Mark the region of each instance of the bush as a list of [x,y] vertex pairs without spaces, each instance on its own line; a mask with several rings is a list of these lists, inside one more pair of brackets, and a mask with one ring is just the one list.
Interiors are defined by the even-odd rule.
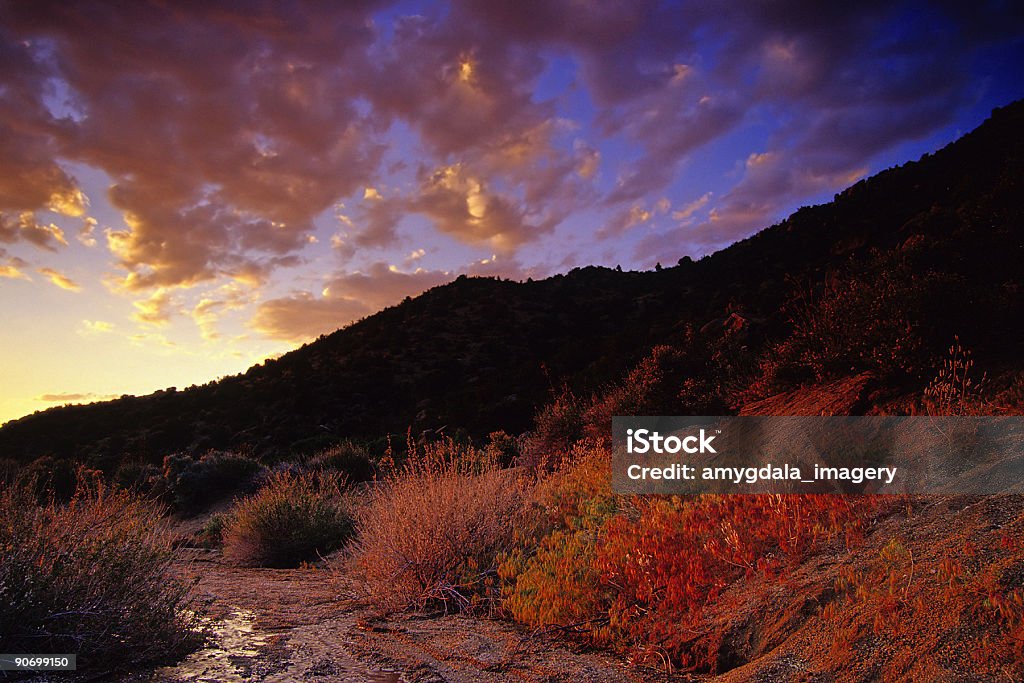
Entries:
[[727,413],[726,403],[722,395],[722,386],[727,384],[725,350],[731,350],[738,332],[728,332],[721,338],[710,342],[695,335],[691,331],[683,341],[681,348],[662,345],[654,347],[622,381],[594,402],[583,414],[584,434],[607,445],[611,443],[612,418],[617,415],[718,415]]
[[149,493],[160,487],[162,474],[161,468],[153,464],[135,460],[122,462],[116,470],[113,479],[114,483],[122,488],[131,490],[141,493]]
[[559,469],[543,478],[533,491],[533,499],[544,513],[544,519],[534,539],[529,539],[502,557],[500,575],[503,581],[503,606],[514,619],[535,628],[554,625],[565,626],[598,620],[606,616],[610,598],[608,585],[602,586],[595,561],[599,537],[605,524],[618,510],[619,498],[612,495],[610,488],[610,456],[606,449],[580,442],[569,454]]
[[957,337],[948,350],[948,357],[944,359],[938,373],[924,390],[923,403],[924,411],[927,415],[938,416],[959,416],[992,414],[998,410],[985,400],[986,376],[976,379],[971,376],[974,363],[971,351],[964,348]]
[[0,491],[0,603],[0,631],[5,652],[76,652],[79,656],[79,666],[112,667],[174,657],[196,642],[197,617],[189,608],[188,587],[177,581],[171,572],[171,539],[157,509],[128,492],[107,488],[97,480],[88,485],[81,485],[68,504],[36,504],[35,492],[22,487],[7,487]]
[[232,562],[246,566],[290,567],[332,551],[343,545],[352,534],[352,518],[342,494],[343,479],[338,475],[309,473],[297,474],[287,471],[271,475],[264,487],[254,494],[237,502],[221,529],[225,557]]
[[908,248],[876,255],[861,263],[853,263],[841,273],[832,274],[819,286],[798,287],[784,306],[793,328],[791,334],[768,350],[761,362],[761,377],[750,390],[748,398],[758,398],[802,384],[823,382],[869,370],[884,378],[917,377],[925,370],[937,348],[935,342],[950,315],[949,309],[959,309],[963,305],[962,283],[952,276],[928,270],[913,261],[913,248]]
[[507,467],[516,464],[520,457],[521,444],[517,438],[499,430],[489,434],[484,450],[486,456],[489,460],[502,467]]
[[349,482],[363,482],[372,480],[375,474],[375,469],[368,451],[364,448],[350,441],[345,441],[322,451],[309,460],[306,464],[310,469],[334,471],[343,473]]
[[245,456],[229,452],[211,451],[197,459],[185,454],[177,454],[166,456],[163,463],[163,488],[173,506],[180,511],[197,512],[217,501],[222,500],[241,491],[251,490],[253,483],[264,468],[257,462]]
[[566,388],[549,403],[544,405],[537,414],[534,421],[534,430],[525,437],[520,463],[533,470],[551,469],[558,466],[562,454],[566,453],[583,435],[584,427],[584,413],[587,407],[586,403]]
[[623,641],[657,646],[675,662],[690,668],[716,670],[718,653],[712,648],[702,650],[692,634],[699,629],[702,610],[732,584],[758,574],[775,574],[801,559],[816,544],[831,538],[858,535],[864,518],[877,502],[873,499],[830,495],[704,495],[695,497],[645,497],[637,500],[638,516],[619,515],[609,521],[597,550],[596,566],[604,584],[616,587],[609,611],[611,627]]
[[54,498],[57,502],[67,502],[72,498],[78,486],[78,468],[72,461],[65,459],[57,459],[51,456],[42,456],[33,461],[18,473],[17,481],[23,485],[33,490],[38,500],[42,503]]
[[464,611],[496,605],[498,591],[496,572],[498,555],[515,545],[517,530],[528,526],[529,514],[524,487],[512,470],[501,470],[481,453],[446,438],[412,453],[400,469],[376,486],[358,517],[358,533],[351,564],[352,572],[361,579],[370,599],[386,610],[440,606],[449,611]]

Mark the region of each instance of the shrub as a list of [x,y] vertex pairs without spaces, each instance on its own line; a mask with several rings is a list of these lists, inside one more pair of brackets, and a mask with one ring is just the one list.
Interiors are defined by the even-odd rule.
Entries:
[[116,469],[113,480],[118,486],[142,493],[148,493],[154,491],[160,486],[162,474],[161,468],[153,464],[134,460],[122,462]]
[[525,437],[520,463],[533,470],[551,469],[558,466],[561,455],[567,452],[577,440],[583,436],[584,428],[584,413],[587,407],[585,402],[566,388],[549,403],[544,405],[535,417],[534,430]]
[[606,616],[610,598],[610,587],[602,582],[595,563],[597,544],[604,525],[618,510],[619,499],[610,492],[610,457],[605,449],[582,441],[572,449],[561,466],[539,482],[533,493],[533,499],[545,515],[535,539],[525,539],[523,544],[504,554],[500,567],[500,575],[503,581],[503,606],[513,618],[532,627],[579,625],[586,622],[590,625]]
[[265,486],[254,494],[237,502],[221,529],[225,557],[232,562],[246,566],[289,567],[332,551],[344,544],[352,533],[352,518],[342,494],[343,479],[338,475],[309,473],[297,474],[287,471],[271,475]]
[[254,481],[263,468],[257,461],[242,455],[229,452],[211,451],[197,459],[185,454],[177,454],[166,456],[163,463],[163,488],[173,506],[180,511],[197,512],[215,502],[226,498],[240,491],[250,490]]
[[11,485],[16,482],[20,469],[19,463],[15,460],[11,458],[0,458],[0,485]]
[[33,461],[19,472],[17,479],[20,483],[34,491],[37,498],[40,502],[44,502],[52,498],[60,502],[67,502],[72,498],[78,486],[78,471],[76,466],[72,461],[65,459],[57,459],[51,456],[42,456]]
[[784,307],[792,327],[791,334],[764,354],[761,366],[762,376],[752,389],[750,397],[760,397],[804,383],[820,382],[870,370],[883,377],[919,376],[931,356],[938,323],[948,316],[941,307],[945,301],[953,301],[960,286],[954,277],[924,269],[913,262],[913,252],[904,249],[875,255],[863,262],[854,262],[841,273],[832,273],[818,286],[798,286]]
[[450,611],[466,611],[481,607],[494,607],[498,593],[496,573],[498,555],[515,545],[517,530],[528,526],[530,517],[524,487],[514,471],[500,469],[481,452],[447,439],[413,451],[401,467],[376,487],[358,516],[358,535],[351,563],[352,572],[361,579],[370,599],[386,610],[440,606]]
[[519,439],[502,431],[490,432],[484,451],[487,458],[501,467],[513,466],[520,458],[521,445]]
[[691,668],[714,670],[717,666],[717,650],[696,648],[693,633],[699,627],[702,610],[731,584],[760,573],[774,574],[802,558],[812,546],[830,538],[858,535],[864,516],[872,510],[873,500],[830,495],[704,495],[696,497],[645,497],[637,500],[638,516],[619,515],[610,520],[597,551],[596,565],[604,582],[617,587],[609,611],[611,627],[625,641],[656,645],[675,662]]
[[691,331],[683,341],[682,348],[662,345],[654,347],[626,377],[622,383],[612,388],[585,410],[583,415],[584,435],[610,445],[612,418],[617,415],[668,415],[672,414],[717,415],[727,413],[727,406],[722,394],[722,387],[726,382],[726,349],[731,349],[739,332],[727,331],[724,336],[711,342],[697,337]]
[[326,449],[317,454],[306,463],[308,467],[314,470],[326,470],[344,473],[348,481],[355,482],[363,482],[372,480],[375,474],[375,469],[368,451],[364,448],[350,441],[345,441]]
[[79,488],[68,504],[37,504],[34,493],[24,487],[7,487],[0,491],[0,605],[0,631],[5,652],[76,652],[79,656],[79,665],[110,667],[172,657],[196,642],[197,617],[189,608],[188,587],[176,580],[170,569],[172,558],[171,537],[153,506],[125,491],[110,489],[97,481]]
[[199,531],[195,535],[193,541],[198,547],[209,548],[213,548],[220,547],[223,542],[223,532],[230,518],[228,514],[215,514],[210,517]]

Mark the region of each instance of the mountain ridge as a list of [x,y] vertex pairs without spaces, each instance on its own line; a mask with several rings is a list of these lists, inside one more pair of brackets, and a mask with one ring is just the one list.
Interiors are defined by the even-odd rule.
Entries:
[[[1024,102],[996,109],[985,123],[937,152],[869,177],[836,194],[833,202],[800,209],[785,220],[698,261],[681,258],[678,265],[653,271],[623,272],[593,265],[541,280],[522,282],[462,276],[239,374],[196,387],[79,406],[54,407],[0,426],[0,456],[23,462],[42,455],[76,459],[107,470],[123,458],[156,460],[171,452],[216,449],[248,450],[262,456],[310,451],[345,438],[372,439],[410,429],[462,428],[477,438],[496,428],[516,433],[527,429],[536,410],[563,383],[582,393],[597,391],[616,381],[654,346],[672,342],[739,307],[751,324],[752,344],[781,335],[789,324],[781,311],[797,280],[819,284],[828,273],[875,251],[892,249],[914,237],[954,246],[932,250],[928,267],[1011,284],[1019,282],[1021,178],[1024,174]],[[1010,342],[1021,334],[1018,327],[1006,320]],[[991,351],[1011,348],[1005,336]],[[981,349],[994,333],[979,339]]]

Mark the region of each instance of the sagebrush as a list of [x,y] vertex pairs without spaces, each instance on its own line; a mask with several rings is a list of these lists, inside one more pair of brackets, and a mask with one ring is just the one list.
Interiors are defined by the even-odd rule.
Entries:
[[131,493],[110,488],[96,480],[81,484],[68,503],[37,504],[34,490],[14,485],[0,490],[0,616],[3,650],[10,652],[73,652],[79,655],[79,664],[114,668],[173,657],[197,643],[197,617],[189,598],[189,586],[179,581],[171,570],[172,542],[159,510]]
[[499,469],[485,454],[447,439],[412,452],[402,467],[375,486],[358,517],[358,535],[350,566],[375,604],[391,610],[440,606],[449,611],[465,611],[495,605],[499,590],[497,582],[497,557],[515,545],[517,530],[529,524],[530,512],[524,487],[515,470]]
[[225,559],[246,566],[290,567],[330,552],[342,546],[351,536],[353,525],[349,506],[343,495],[344,478],[337,474],[308,472],[296,473],[287,470],[270,475],[265,485],[256,493],[237,502],[227,517],[220,532],[223,540]]

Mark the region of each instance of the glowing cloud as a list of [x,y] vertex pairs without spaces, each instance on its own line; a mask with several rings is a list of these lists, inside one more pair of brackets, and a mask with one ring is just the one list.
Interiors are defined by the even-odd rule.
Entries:
[[51,283],[60,288],[69,291],[77,292],[81,290],[81,286],[77,283],[62,273],[52,268],[46,267],[37,268],[37,272],[47,277]]

